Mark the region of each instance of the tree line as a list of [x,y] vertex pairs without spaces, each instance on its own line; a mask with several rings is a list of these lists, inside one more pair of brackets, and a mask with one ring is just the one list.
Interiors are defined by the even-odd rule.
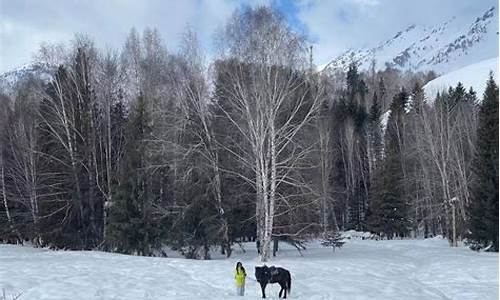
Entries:
[[374,232],[382,238],[446,236],[452,245],[465,238],[477,249],[488,247],[498,252],[498,87],[491,77],[484,95],[477,95],[460,84],[441,93],[434,99],[425,99],[422,86],[436,74],[403,72],[388,67],[382,71],[359,72],[354,62],[347,72],[317,71],[305,36],[293,31],[279,13],[264,7],[237,11],[216,35],[217,57],[208,63],[194,31],[186,30],[179,51],[174,53],[167,50],[157,30],[147,29],[141,34],[132,29],[121,51],[97,49],[89,36],[77,35],[71,46],[43,45],[36,58],[37,63],[47,69],[49,77],[28,75],[18,81],[12,91],[3,90],[0,100],[0,181],[2,205],[0,212],[0,238],[7,242],[31,241],[35,245],[69,249],[94,249],[140,255],[164,255],[166,245],[189,258],[209,259],[211,250],[216,248],[229,257],[235,245],[254,240],[264,261],[277,252],[279,241],[290,243],[300,250],[308,239],[316,237],[331,238],[340,230],[354,229]]

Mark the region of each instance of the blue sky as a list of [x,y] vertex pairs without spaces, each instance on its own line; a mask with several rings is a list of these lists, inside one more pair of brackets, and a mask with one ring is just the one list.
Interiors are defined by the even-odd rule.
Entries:
[[147,26],[156,28],[161,32],[164,42],[171,51],[176,51],[182,33],[188,24],[197,32],[203,46],[210,55],[212,48],[213,31],[222,26],[236,8],[246,6],[271,5],[282,13],[293,28],[307,34],[314,47],[316,64],[321,64],[350,48],[354,48],[373,44],[393,36],[396,32],[411,24],[434,25],[454,16],[472,20],[490,7],[498,5],[496,0],[311,0],[186,0],[179,1],[169,0],[52,0],[48,1],[30,0],[0,0],[0,72],[12,69],[31,61],[41,42],[45,41],[53,43],[70,41],[76,32],[83,32],[92,36],[99,47],[120,49],[131,27],[141,30]]
[[308,33],[308,29],[306,24],[300,20],[299,15],[301,8],[299,1],[293,1],[275,0],[271,2],[271,6],[282,13],[290,25],[295,29],[304,33]]

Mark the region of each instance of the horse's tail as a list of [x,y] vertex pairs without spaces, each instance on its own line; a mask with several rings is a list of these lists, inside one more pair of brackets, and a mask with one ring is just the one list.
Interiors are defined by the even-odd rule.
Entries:
[[291,276],[290,272],[288,272],[287,284],[287,288],[289,295],[291,292]]

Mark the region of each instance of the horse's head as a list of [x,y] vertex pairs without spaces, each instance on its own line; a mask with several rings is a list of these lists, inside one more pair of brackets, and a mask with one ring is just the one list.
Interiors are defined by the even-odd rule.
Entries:
[[268,282],[271,277],[270,271],[268,267],[265,265],[261,267],[255,267],[255,276],[257,281],[260,282]]

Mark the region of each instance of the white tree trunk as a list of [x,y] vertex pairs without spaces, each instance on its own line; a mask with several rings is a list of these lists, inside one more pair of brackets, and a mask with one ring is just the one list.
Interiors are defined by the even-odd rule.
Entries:
[[5,180],[5,173],[4,168],[5,170],[4,164],[3,155],[0,151],[0,166],[1,170],[0,174],[0,178],[2,186],[2,194],[3,202],[6,213],[7,219],[11,227],[12,225],[12,221],[9,208],[8,205],[6,193]]

